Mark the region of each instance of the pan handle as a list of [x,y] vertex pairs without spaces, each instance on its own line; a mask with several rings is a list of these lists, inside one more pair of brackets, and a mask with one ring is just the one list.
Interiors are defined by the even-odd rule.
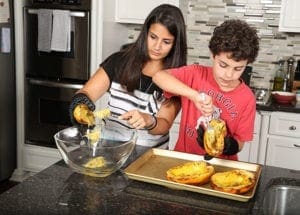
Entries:
[[59,82],[48,81],[46,80],[32,79],[28,79],[30,84],[43,86],[57,88],[63,88],[76,89],[80,89],[84,86],[81,84],[75,84]]

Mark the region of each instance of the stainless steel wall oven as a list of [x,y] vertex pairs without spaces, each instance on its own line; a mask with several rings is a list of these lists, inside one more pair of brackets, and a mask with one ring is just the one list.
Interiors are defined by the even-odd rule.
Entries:
[[[68,112],[70,101],[75,92],[82,87],[85,82],[89,79],[90,55],[90,22],[91,0],[32,0],[24,9],[25,72],[25,139],[27,144],[31,144],[50,147],[55,147],[53,136],[57,131],[71,125]],[[68,11],[71,18],[71,28],[70,51],[40,51],[38,48],[38,11],[42,9]]]

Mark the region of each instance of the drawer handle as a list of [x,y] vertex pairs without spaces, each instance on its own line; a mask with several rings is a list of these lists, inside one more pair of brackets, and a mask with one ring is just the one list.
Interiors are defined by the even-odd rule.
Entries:
[[294,146],[300,148],[300,145],[294,144],[293,143]]
[[296,126],[292,125],[294,126],[290,126],[289,129],[289,130],[293,131],[296,130]]

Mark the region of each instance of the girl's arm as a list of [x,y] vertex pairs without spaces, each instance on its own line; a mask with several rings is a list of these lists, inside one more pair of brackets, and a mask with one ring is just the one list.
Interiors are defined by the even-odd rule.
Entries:
[[155,116],[152,116],[152,115],[148,113],[144,113],[137,110],[131,110],[123,114],[119,117],[120,119],[127,120],[129,124],[133,127],[137,129],[146,129],[148,130],[150,134],[157,135],[162,135],[167,133],[171,127],[181,107],[180,102],[180,98],[178,97],[172,97],[172,98],[165,100],[162,104],[159,110]]
[[149,133],[158,135],[159,134],[166,134],[170,129],[171,128],[176,117],[181,108],[180,99],[179,97],[173,97],[169,99],[165,101],[164,101],[159,110],[156,116],[157,122],[157,124],[153,129],[149,130]]
[[108,76],[102,67],[100,67],[95,73],[86,83],[83,88],[78,91],[77,93],[83,93],[87,95],[93,102],[96,102],[100,97],[104,95],[107,90],[108,90],[110,85],[110,81]]

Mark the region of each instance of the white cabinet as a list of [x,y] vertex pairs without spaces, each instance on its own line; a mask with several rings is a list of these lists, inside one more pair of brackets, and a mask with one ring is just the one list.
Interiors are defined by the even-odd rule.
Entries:
[[245,143],[243,148],[238,154],[238,160],[241,161],[255,163],[257,163],[258,152],[259,144],[259,134],[254,134],[253,136],[253,140]]
[[169,147],[170,150],[173,150],[175,146],[179,135],[179,131],[181,115],[181,111],[180,111],[177,116],[170,130]]
[[291,137],[298,137],[299,142],[300,144],[300,114],[294,113],[274,112],[271,115],[269,130],[269,134]]
[[175,122],[174,122],[170,130],[169,146],[169,149],[172,150],[173,150],[176,144],[179,134],[179,123]]
[[299,11],[300,7],[300,1],[298,0],[282,0],[281,7],[281,11],[279,25],[279,31],[286,32],[300,32],[300,15]]
[[174,5],[178,7],[179,7],[179,0],[150,0],[152,1],[146,0],[116,0],[115,19],[116,22],[125,23],[139,24],[143,24],[145,19],[152,10],[152,9],[161,4],[166,3]]
[[266,165],[280,167],[297,170],[300,170],[300,142],[299,138],[294,138],[278,136],[272,136],[268,138],[267,148]]
[[274,112],[266,113],[264,123],[266,125],[268,124],[268,129],[262,128],[262,132],[265,132],[261,135],[260,160],[265,163],[263,164],[279,167],[291,169],[300,170],[300,114],[298,113]]
[[254,128],[253,140],[245,143],[243,148],[238,154],[238,160],[241,161],[256,163],[258,160],[259,141],[260,135],[261,117],[259,113],[256,113]]

